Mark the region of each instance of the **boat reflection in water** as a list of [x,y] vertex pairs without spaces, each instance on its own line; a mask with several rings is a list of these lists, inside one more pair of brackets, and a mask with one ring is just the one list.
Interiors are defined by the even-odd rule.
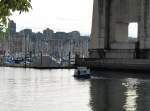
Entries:
[[90,92],[91,96],[90,103],[92,111],[150,111],[150,99],[149,101],[150,93],[150,77],[147,77],[147,75],[143,78],[144,77],[140,78],[131,77],[133,78],[123,76],[125,77],[119,76],[122,74],[117,75],[112,73],[110,73],[109,77],[107,76],[95,77],[92,79],[91,80]]

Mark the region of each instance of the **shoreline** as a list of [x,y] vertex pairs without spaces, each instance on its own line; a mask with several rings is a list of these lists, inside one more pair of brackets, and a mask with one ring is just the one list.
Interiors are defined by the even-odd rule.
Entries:
[[27,66],[21,65],[23,66],[19,65],[0,65],[0,67],[7,67],[20,68],[25,68],[38,69],[75,69],[75,67],[73,66],[66,67],[68,66],[62,67],[64,66],[60,67],[61,66],[55,67],[54,66],[50,67],[38,66]]

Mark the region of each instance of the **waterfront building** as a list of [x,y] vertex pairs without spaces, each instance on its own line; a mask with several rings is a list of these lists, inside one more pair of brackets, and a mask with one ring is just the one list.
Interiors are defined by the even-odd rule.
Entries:
[[32,44],[31,41],[31,37],[33,33],[32,34],[32,29],[25,29],[23,30],[22,30],[18,33],[20,33],[24,36],[22,36],[22,40],[24,41],[22,45],[23,49],[23,52],[26,52],[24,51],[29,52],[31,51]]
[[44,38],[46,38],[47,41],[49,38],[53,38],[54,35],[54,31],[48,28],[44,30],[43,29],[43,34]]
[[71,31],[73,32],[68,33],[68,36],[75,39],[76,38],[80,37],[80,32],[76,31]]

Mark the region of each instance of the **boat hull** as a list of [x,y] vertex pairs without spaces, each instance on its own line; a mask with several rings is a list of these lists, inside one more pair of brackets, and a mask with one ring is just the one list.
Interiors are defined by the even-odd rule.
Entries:
[[80,78],[85,79],[86,79],[90,78],[90,74],[85,74],[87,75],[74,75],[74,77],[80,79]]

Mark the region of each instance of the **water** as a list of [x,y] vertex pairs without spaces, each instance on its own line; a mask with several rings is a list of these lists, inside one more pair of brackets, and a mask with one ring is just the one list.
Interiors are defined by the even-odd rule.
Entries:
[[138,77],[136,76],[126,76],[130,74],[107,72],[109,73],[99,72],[101,76],[93,78],[89,80],[77,80],[72,77],[74,70],[42,70],[30,69],[8,68],[0,68],[0,111],[123,111],[150,111],[150,77],[147,75],[143,75]]

